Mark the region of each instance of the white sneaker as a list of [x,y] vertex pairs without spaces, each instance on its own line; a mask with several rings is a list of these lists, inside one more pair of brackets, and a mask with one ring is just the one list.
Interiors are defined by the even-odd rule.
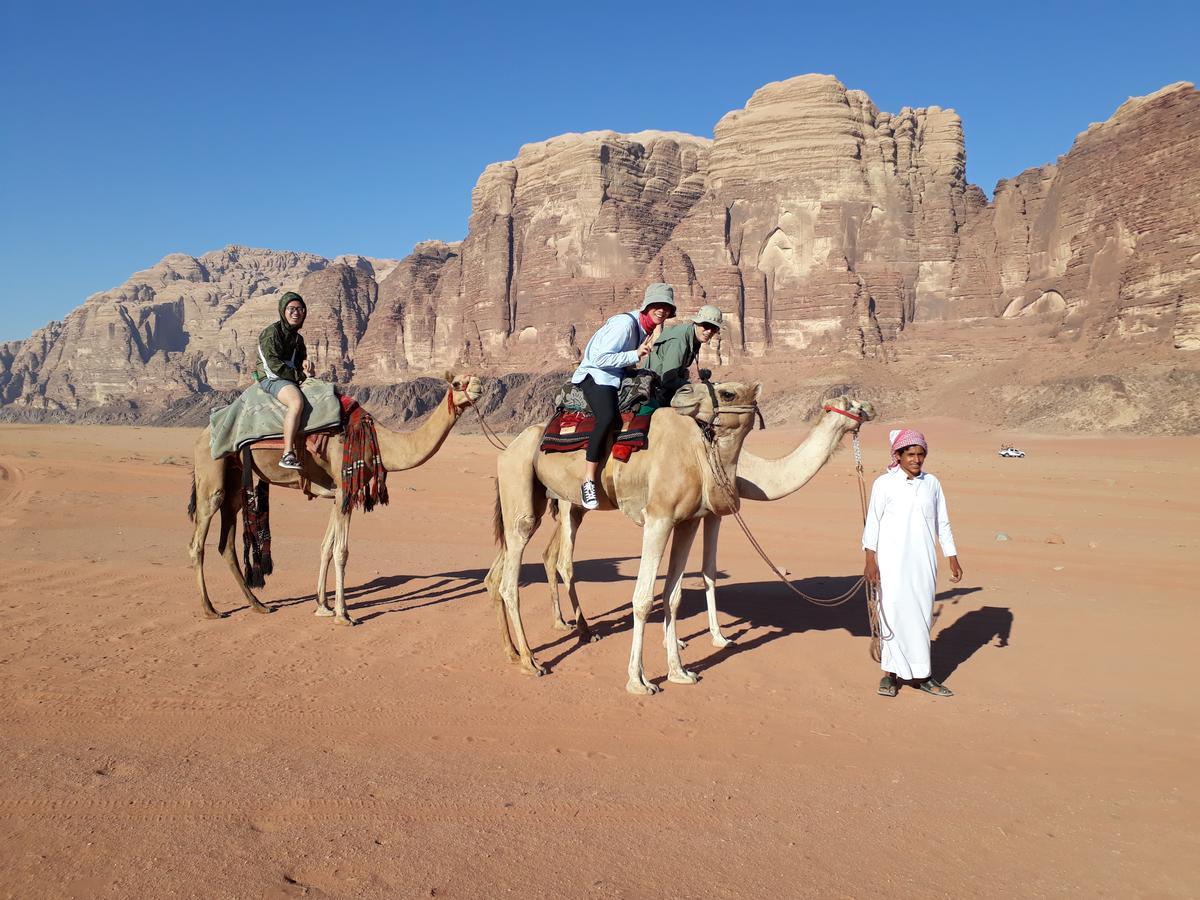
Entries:
[[294,452],[290,451],[282,456],[279,463],[279,467],[290,469],[300,469],[301,465]]
[[598,502],[595,484],[593,481],[583,481],[581,489],[581,497],[582,501],[581,505],[586,509],[593,510],[598,508]]

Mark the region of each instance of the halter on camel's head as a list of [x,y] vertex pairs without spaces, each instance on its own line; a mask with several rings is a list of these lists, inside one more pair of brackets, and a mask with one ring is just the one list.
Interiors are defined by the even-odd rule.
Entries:
[[477,402],[481,396],[483,391],[481,382],[476,375],[468,373],[457,375],[446,371],[444,378],[450,386],[447,396],[447,405],[452,413],[456,413]]
[[873,405],[868,401],[858,401],[846,394],[823,400],[822,408],[824,412],[845,417],[846,421],[844,424],[853,426],[849,430],[857,432],[862,422],[869,421],[876,415]]
[[[672,399],[671,406],[678,413],[693,417],[710,440],[718,433],[729,433],[753,425],[753,417],[757,415],[761,426],[762,418],[758,406],[758,400],[761,394],[761,384],[748,385],[736,382],[724,382],[714,383],[706,381],[697,384],[684,384]],[[743,422],[742,415],[750,416],[749,422]]]

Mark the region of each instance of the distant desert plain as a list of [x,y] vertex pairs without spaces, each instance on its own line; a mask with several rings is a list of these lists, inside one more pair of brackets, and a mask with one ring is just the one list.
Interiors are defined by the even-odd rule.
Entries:
[[[1200,889],[1200,713],[1191,658],[1198,629],[1195,566],[1200,546],[1200,437],[1038,436],[942,416],[912,421],[932,442],[928,468],[944,482],[966,578],[952,586],[941,572],[933,646],[935,671],[957,694],[948,700],[905,689],[893,701],[878,696],[862,598],[832,610],[808,606],[774,578],[730,520],[723,528],[718,593],[721,626],[737,643],[715,650],[706,634],[697,547],[684,586],[682,633],[698,685],[666,684],[659,615],[647,631],[647,675],[665,690],[643,699],[623,690],[640,531],[620,514],[590,516],[578,544],[580,599],[602,639],[586,646],[552,627],[540,557],[549,527],[533,538],[522,575],[523,618],[547,677],[524,677],[504,659],[483,578],[495,553],[491,529],[495,452],[479,434],[453,433],[429,464],[390,477],[391,505],[353,518],[347,585],[355,629],[313,616],[317,555],[330,505],[279,489],[271,497],[276,571],[260,594],[272,615],[249,612],[210,540],[207,578],[223,620],[204,620],[188,556],[191,428],[0,425],[0,673],[6,687],[0,707],[0,895],[7,897],[734,897],[1195,896]],[[805,489],[777,503],[744,503],[746,520],[774,560],[811,594],[835,594],[861,572],[860,514],[851,455],[844,447]],[[781,455],[806,432],[797,427],[753,433],[746,446],[760,455]],[[867,470],[882,470],[888,420],[863,426]],[[998,458],[1002,440],[1022,447],[1025,459]]]

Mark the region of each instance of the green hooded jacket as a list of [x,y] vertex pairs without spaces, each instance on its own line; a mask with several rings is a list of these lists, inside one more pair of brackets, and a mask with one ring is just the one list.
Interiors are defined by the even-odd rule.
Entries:
[[274,377],[300,384],[307,378],[303,371],[303,364],[307,357],[306,345],[302,336],[285,321],[284,310],[288,303],[295,300],[305,303],[299,294],[288,290],[281,297],[278,304],[279,320],[266,327],[260,334],[258,341],[258,364],[254,372],[255,381],[260,381]]

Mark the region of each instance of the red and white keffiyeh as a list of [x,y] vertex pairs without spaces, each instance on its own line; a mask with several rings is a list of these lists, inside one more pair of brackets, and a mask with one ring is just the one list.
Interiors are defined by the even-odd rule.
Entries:
[[891,454],[891,462],[888,467],[889,470],[898,467],[899,450],[914,445],[920,446],[928,452],[928,447],[925,436],[921,433],[912,429],[904,429],[889,431],[889,438]]

